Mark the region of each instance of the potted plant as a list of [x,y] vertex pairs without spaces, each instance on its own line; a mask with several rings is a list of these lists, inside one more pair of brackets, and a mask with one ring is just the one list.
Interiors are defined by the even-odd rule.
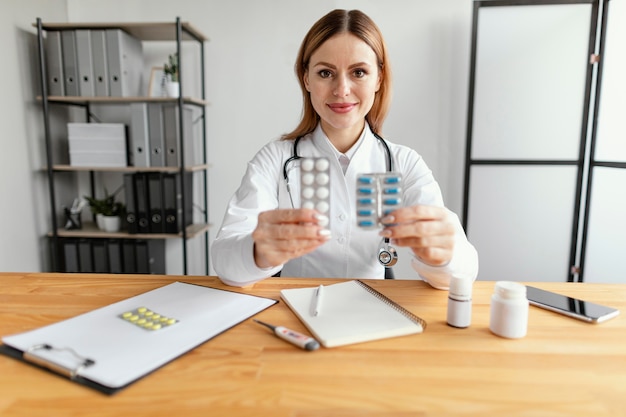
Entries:
[[179,77],[179,71],[178,58],[177,54],[171,54],[168,58],[168,62],[164,64],[164,73],[166,78],[165,85],[166,93],[168,97],[179,97],[180,90]]
[[109,194],[107,189],[105,188],[105,194],[104,198],[100,199],[93,197],[85,196],[85,198],[89,204],[91,211],[96,217],[96,223],[99,229],[108,232],[116,232],[120,230],[121,226],[121,220],[124,215],[125,207],[123,203],[116,201],[115,197],[124,186],[120,186],[114,193]]

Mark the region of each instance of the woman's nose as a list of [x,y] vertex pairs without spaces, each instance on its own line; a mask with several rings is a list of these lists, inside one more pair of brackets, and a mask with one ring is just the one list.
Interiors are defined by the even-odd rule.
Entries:
[[337,97],[344,97],[350,94],[350,89],[349,80],[344,76],[340,76],[336,78],[336,84],[334,88],[333,94]]

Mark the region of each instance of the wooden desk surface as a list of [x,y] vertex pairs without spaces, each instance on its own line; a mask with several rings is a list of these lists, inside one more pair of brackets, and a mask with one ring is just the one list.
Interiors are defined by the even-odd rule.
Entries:
[[[621,309],[620,316],[599,325],[585,323],[530,306],[529,333],[524,339],[508,340],[492,335],[488,329],[490,299],[494,282],[477,282],[474,286],[472,327],[456,330],[445,324],[447,292],[436,290],[421,281],[370,281],[373,286],[428,322],[428,327],[423,334],[309,352],[303,351],[273,336],[266,328],[248,320],[193,350],[111,397],[8,357],[0,356],[0,416],[25,416],[241,416],[308,417],[321,416],[437,416],[454,415],[483,416],[626,416],[626,285],[539,283],[533,285]],[[101,307],[178,280],[225,289],[216,277],[195,277],[118,275],[6,274],[0,274],[0,336],[26,331]],[[239,291],[277,299],[281,288],[329,284],[339,280],[292,279],[270,279]],[[306,333],[306,329],[282,302],[256,315],[259,319]]]

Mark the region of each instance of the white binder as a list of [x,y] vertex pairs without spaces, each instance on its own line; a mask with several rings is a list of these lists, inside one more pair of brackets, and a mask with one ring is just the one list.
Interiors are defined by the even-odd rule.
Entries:
[[[19,334],[3,337],[2,353],[23,359],[67,376],[73,380],[109,394],[114,393],[151,372],[263,310],[275,304],[276,300],[180,282],[170,284],[142,294],[57,323]],[[165,323],[160,329],[137,324],[124,317],[124,313],[135,313],[142,307],[162,318],[174,320],[172,324]]]
[[65,95],[63,67],[63,58],[62,51],[61,32],[55,31],[49,31],[46,40],[46,52],[48,83],[48,94],[54,96],[63,96]]
[[149,132],[148,111],[148,107],[147,103],[133,103],[130,105],[131,117],[130,127],[129,129],[130,133],[131,165],[138,167],[150,167],[150,149]]
[[[166,151],[165,160],[167,166],[179,166],[181,162],[180,157],[180,133],[179,110],[178,105],[173,103],[165,103],[162,108],[164,142]],[[183,133],[185,152],[185,165],[192,165],[194,164],[194,150],[193,108],[190,106],[183,106]],[[198,151],[195,155],[201,154]]]
[[110,95],[118,97],[140,96],[141,92],[143,65],[143,51],[141,41],[120,29],[106,29],[107,59],[108,63]]
[[148,103],[148,110],[149,131],[150,151],[150,166],[155,167],[165,166],[165,150],[164,135],[163,122],[162,105],[159,103]]
[[65,92],[67,96],[79,96],[80,92],[78,78],[78,65],[77,61],[76,38],[74,30],[66,30],[61,32],[63,65],[63,69],[65,84]]
[[92,53],[91,31],[87,29],[77,29],[75,32],[76,40],[77,62],[78,67],[79,89],[81,96],[90,97],[95,95],[94,82],[94,75]]
[[97,30],[91,30],[91,41],[92,49],[91,47],[94,76],[94,92],[96,96],[110,96],[109,86],[106,39],[105,31],[99,29]]

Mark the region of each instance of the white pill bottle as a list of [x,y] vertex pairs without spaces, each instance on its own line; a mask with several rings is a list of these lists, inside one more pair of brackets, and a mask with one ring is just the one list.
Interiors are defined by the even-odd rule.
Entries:
[[514,339],[524,337],[527,332],[529,304],[526,294],[526,286],[517,282],[505,281],[498,281],[495,285],[493,294],[491,298],[490,313],[490,328],[491,332],[501,337]]

